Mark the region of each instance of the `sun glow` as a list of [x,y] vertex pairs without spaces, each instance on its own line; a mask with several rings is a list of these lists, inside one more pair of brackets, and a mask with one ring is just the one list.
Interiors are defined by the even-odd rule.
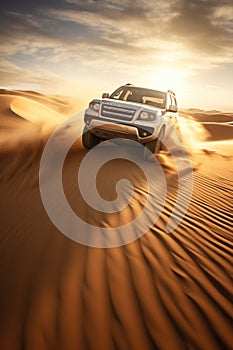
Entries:
[[184,71],[180,69],[164,66],[155,70],[151,70],[149,73],[147,83],[151,86],[164,90],[171,89],[175,91],[182,91],[184,88],[185,84],[185,80],[188,75],[187,72]]

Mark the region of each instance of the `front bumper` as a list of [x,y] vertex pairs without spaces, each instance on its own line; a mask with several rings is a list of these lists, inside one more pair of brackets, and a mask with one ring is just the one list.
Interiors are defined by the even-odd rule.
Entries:
[[144,143],[152,141],[156,139],[159,133],[160,128],[160,124],[153,126],[148,126],[123,122],[121,121],[119,122],[110,120],[106,118],[101,117],[101,119],[98,117],[94,117],[86,114],[84,118],[85,123],[86,127],[90,130],[91,128],[92,133],[102,139],[106,139],[121,138],[130,139],[136,141],[140,143]]

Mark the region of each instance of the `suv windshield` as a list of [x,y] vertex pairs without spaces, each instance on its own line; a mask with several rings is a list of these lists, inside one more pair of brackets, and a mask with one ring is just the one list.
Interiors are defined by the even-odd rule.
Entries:
[[145,104],[160,108],[165,108],[166,98],[166,93],[154,90],[149,89],[139,88],[131,86],[125,86],[118,88],[116,91],[111,94],[109,98],[119,100],[138,103]]

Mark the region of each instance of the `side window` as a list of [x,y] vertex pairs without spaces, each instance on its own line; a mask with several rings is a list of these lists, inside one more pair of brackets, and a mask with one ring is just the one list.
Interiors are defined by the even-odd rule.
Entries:
[[172,105],[173,104],[172,97],[169,93],[169,100],[168,98],[169,103],[167,104]]
[[173,96],[171,96],[171,104],[175,106],[177,106],[177,102],[175,97]]

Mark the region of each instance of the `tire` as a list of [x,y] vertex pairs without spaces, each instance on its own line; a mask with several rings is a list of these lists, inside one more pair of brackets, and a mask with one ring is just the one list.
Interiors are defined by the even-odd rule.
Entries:
[[92,133],[85,127],[83,131],[82,140],[83,146],[87,149],[91,149],[100,143],[101,140],[97,136]]
[[[162,143],[161,139],[163,139],[165,129],[163,126],[160,132],[158,138],[150,142],[146,143],[144,148],[143,157],[144,160],[148,160],[152,159],[153,155],[155,155],[159,153],[161,151],[162,147]],[[149,153],[148,151],[149,149]]]

